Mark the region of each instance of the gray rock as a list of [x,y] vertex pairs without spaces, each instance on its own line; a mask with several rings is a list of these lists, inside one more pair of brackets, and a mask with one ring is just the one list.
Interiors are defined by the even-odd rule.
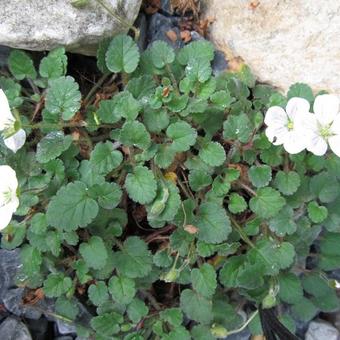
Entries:
[[29,331],[25,325],[26,324],[24,324],[18,320],[12,317],[9,317],[3,321],[0,325],[0,330],[1,340],[32,340],[32,338]]
[[[161,40],[166,42],[175,48],[179,48],[184,46],[184,44],[180,37],[180,31],[178,27],[177,28],[178,22],[178,18],[165,16],[159,13],[155,13],[150,20],[148,34],[148,42],[151,43],[157,40]],[[177,39],[176,41],[172,41],[167,35],[167,31],[173,31],[176,33]]]
[[0,271],[1,275],[0,284],[0,302],[6,296],[8,289],[15,287],[15,278],[19,269],[21,265],[20,263],[19,250],[17,249],[9,251],[10,250],[0,249]]
[[135,24],[135,26],[139,29],[140,33],[139,38],[137,42],[138,45],[140,50],[145,50],[147,46],[147,22],[145,14],[141,13],[140,13],[137,18]]
[[214,58],[212,62],[212,66],[213,74],[217,76],[222,73],[225,72],[228,68],[228,63],[223,52],[219,50],[218,49],[215,53]]
[[72,334],[76,334],[76,327],[73,323],[69,323],[61,320],[59,319],[57,319],[56,322],[57,329],[59,334],[63,335]]
[[24,317],[36,320],[40,318],[42,316],[42,312],[38,309],[33,306],[27,305],[23,305],[22,301],[25,289],[23,288],[16,288],[14,289],[10,289],[4,297],[3,302],[7,310],[11,312],[13,314],[17,316],[24,316]]
[[47,337],[48,327],[48,323],[47,318],[43,317],[37,320],[27,319],[25,321],[33,339],[36,340],[45,340]]
[[[128,27],[120,22],[111,15],[94,0],[90,0],[90,4],[81,9],[73,7],[70,0],[10,0],[12,1],[1,0],[0,23],[0,44],[16,48],[39,51],[52,49],[59,46],[65,46],[70,51],[94,56],[97,43],[104,37],[111,36],[118,33],[127,31]],[[106,0],[106,2],[112,9],[116,13],[131,25],[134,21],[139,11],[141,0]]]
[[311,322],[306,333],[305,340],[340,340],[340,334],[338,330],[330,324],[326,322],[317,320]]
[[312,1],[298,0],[266,0],[256,1],[258,6],[251,6],[251,1],[219,0],[202,0],[206,9],[204,15],[216,18],[210,28],[210,36],[218,48],[225,52],[228,59],[239,56],[243,58],[261,82],[270,83],[286,91],[292,83],[303,82],[308,84],[316,91],[323,89],[333,92],[340,92],[340,83],[337,76],[340,72],[340,41],[339,37],[340,27],[340,2],[325,0]]
[[[79,313],[76,319],[77,323],[78,323],[85,326],[89,325],[90,321],[93,316],[92,316],[84,305],[79,302],[77,302],[77,304],[79,309]],[[57,329],[59,334],[63,335],[74,334],[76,333],[76,326],[72,323],[68,323],[63,321],[59,319],[56,319],[56,323]]]

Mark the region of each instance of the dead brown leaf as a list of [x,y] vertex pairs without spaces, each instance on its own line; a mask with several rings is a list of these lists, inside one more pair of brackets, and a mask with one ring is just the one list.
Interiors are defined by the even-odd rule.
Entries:
[[173,42],[176,42],[177,40],[177,35],[175,31],[174,30],[170,30],[166,32],[166,36]]
[[191,13],[197,18],[200,10],[200,1],[198,0],[171,0],[171,5],[174,10],[176,10],[183,15],[189,12],[193,12]]
[[183,42],[186,43],[190,42],[192,38],[191,35],[190,31],[188,30],[183,30],[185,31],[181,31],[180,36]]

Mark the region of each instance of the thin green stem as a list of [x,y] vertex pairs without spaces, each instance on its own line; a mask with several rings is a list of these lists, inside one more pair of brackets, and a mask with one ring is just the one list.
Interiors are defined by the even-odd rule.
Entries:
[[238,181],[238,184],[249,193],[253,196],[257,196],[256,192],[247,185],[244,183],[240,181]]
[[248,244],[251,248],[256,249],[255,245],[252,242],[247,235],[243,230],[242,228],[237,222],[230,214],[229,217],[232,223],[232,225],[236,230],[239,234],[243,241]]
[[238,333],[243,331],[248,325],[258,314],[258,310],[256,310],[248,319],[240,328],[234,330],[228,331],[227,335],[229,336],[230,335]]
[[166,68],[167,72],[168,73],[170,78],[176,94],[178,97],[180,94],[178,84],[173,72],[172,71],[171,66],[168,64],[166,64]]
[[84,100],[84,103],[88,103],[89,102],[91,98],[95,93],[103,84],[109,76],[112,76],[109,74],[104,74],[98,81],[91,89],[87,95]]
[[134,31],[135,39],[136,40],[140,39],[139,38],[140,32],[137,28],[130,24],[124,19],[120,16],[102,0],[96,0],[104,9],[125,27]]

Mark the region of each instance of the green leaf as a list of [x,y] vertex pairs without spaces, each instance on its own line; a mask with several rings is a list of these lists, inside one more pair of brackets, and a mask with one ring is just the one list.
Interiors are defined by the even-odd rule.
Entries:
[[47,230],[47,226],[48,226],[46,218],[46,215],[42,213],[37,213],[32,217],[31,221],[31,225],[30,229],[31,229],[33,233],[38,234],[44,234]]
[[58,78],[65,75],[67,66],[67,57],[65,53],[65,48],[61,47],[53,50],[49,52],[48,56],[45,57],[41,60],[39,68],[39,72],[41,76],[49,79],[53,79]]
[[195,144],[197,136],[197,131],[184,121],[180,121],[169,125],[166,131],[166,135],[172,140],[171,148],[176,152],[180,152],[189,150],[191,146]]
[[299,320],[307,322],[314,318],[319,312],[318,308],[308,299],[306,298],[302,298],[298,300],[296,304],[295,304],[291,307],[292,313],[293,316]]
[[105,282],[99,281],[98,280],[95,284],[91,284],[88,289],[88,294],[89,298],[91,301],[95,306],[99,306],[106,302],[109,298],[107,286],[106,286]]
[[269,218],[275,216],[281,209],[285,204],[285,200],[279,193],[279,192],[274,189],[269,187],[261,188],[256,192],[256,196],[250,199],[249,205],[250,209],[260,217],[265,218]]
[[123,117],[128,120],[135,120],[138,116],[139,113],[141,109],[142,108],[140,103],[135,99],[131,93],[127,91],[123,91],[118,94],[114,98],[115,105],[114,106],[113,115],[117,117],[119,116]]
[[201,266],[202,267],[196,268],[194,268],[191,272],[191,277],[193,289],[199,293],[200,294],[208,298],[212,296],[215,292],[217,285],[216,274],[215,270],[210,264],[206,263]]
[[312,177],[310,183],[310,188],[313,194],[317,196],[320,200],[321,202],[325,203],[329,203],[335,200],[337,197],[339,193],[339,187],[337,181],[328,172],[324,171],[320,173],[319,174]]
[[112,99],[110,100],[104,100],[100,101],[99,108],[97,112],[97,114],[101,122],[109,124],[113,124],[117,122],[121,119],[121,114],[120,112],[115,110],[116,102],[116,100]]
[[258,261],[262,261],[266,268],[267,274],[272,275],[276,275],[280,269],[285,269],[289,267],[293,263],[295,255],[295,251],[293,245],[287,242],[279,243],[269,240],[264,239],[256,242],[256,246],[257,252],[255,249],[250,251],[254,254]]
[[97,197],[98,203],[102,208],[107,209],[112,209],[114,208],[120,203],[122,195],[122,191],[120,188],[120,186],[115,183],[110,183],[106,182],[101,184],[96,184],[90,189],[93,194]]
[[320,223],[326,219],[328,215],[328,211],[326,207],[318,205],[318,203],[314,201],[313,201],[309,203],[308,204],[307,208],[308,212],[308,215],[312,222],[316,223]]
[[101,269],[105,266],[108,256],[106,248],[102,238],[101,238],[97,236],[92,236],[87,243],[82,243],[79,248],[79,251],[81,255],[84,259],[88,267],[95,269]]
[[150,49],[151,51],[151,55],[152,61],[155,67],[160,68],[162,68],[166,66],[164,65],[170,64],[174,61],[175,57],[175,54],[173,48],[163,41],[156,41],[154,42],[153,42]]
[[169,116],[165,109],[155,110],[149,109],[144,112],[143,116],[144,120],[143,120],[147,128],[150,132],[161,132],[161,130],[165,129],[169,124]]
[[218,166],[222,165],[225,161],[226,160],[226,156],[225,151],[222,145],[217,142],[211,142],[204,144],[201,148],[199,152],[199,157],[206,163],[211,166]]
[[8,60],[8,65],[11,72],[16,79],[21,80],[25,79],[26,78],[35,79],[37,75],[32,59],[23,51],[15,50],[10,53]]
[[155,198],[156,194],[157,187],[157,183],[153,174],[151,170],[146,167],[140,166],[135,166],[133,173],[129,173],[126,178],[125,183],[125,187],[127,191],[130,198],[136,202],[143,204],[149,203]]
[[38,162],[42,163],[46,163],[56,158],[69,148],[72,143],[72,135],[65,136],[62,131],[53,131],[48,134],[43,138],[40,141],[37,146],[36,159],[37,157]]
[[121,34],[116,36],[111,42],[106,53],[106,65],[110,71],[116,73],[120,72],[131,73],[137,68],[139,61],[140,56],[137,45],[130,36],[125,35]]
[[323,236],[320,242],[320,247],[322,254],[333,256],[340,256],[340,246],[339,248],[340,240],[340,234],[327,232]]
[[55,310],[57,314],[65,317],[69,319],[74,320],[77,316],[79,312],[79,310],[78,306],[75,301],[76,300],[70,300],[63,296],[58,297],[58,298],[55,303]]
[[140,148],[141,149],[146,149],[150,146],[151,142],[150,134],[148,132],[143,124],[137,121],[133,121],[129,122],[128,120],[123,126],[120,132],[120,134],[119,139],[122,144],[126,146],[136,146]]
[[209,324],[213,317],[212,312],[212,302],[204,297],[200,295],[189,289],[186,289],[182,291],[180,298],[180,304],[181,308],[188,318],[195,321],[199,322],[203,324]]
[[99,70],[103,73],[108,73],[110,72],[106,65],[106,60],[105,62],[106,54],[107,50],[111,41],[111,39],[109,38],[105,38],[99,42],[97,52],[97,66]]
[[69,120],[73,118],[76,113],[80,108],[81,95],[79,91],[79,86],[72,77],[68,76],[51,80],[49,84],[50,85],[47,94],[46,98],[45,107],[48,112],[55,117],[59,118],[61,116],[65,120]]
[[97,144],[91,154],[90,162],[92,170],[101,174],[105,175],[118,167],[122,163],[123,159],[122,153],[117,150],[116,151],[113,142],[108,141],[104,143],[101,142]]
[[124,320],[123,316],[115,312],[110,312],[112,313],[106,313],[99,316],[97,316],[91,319],[90,324],[92,328],[96,331],[97,335],[98,337],[98,335],[105,339],[109,338],[114,334],[118,333],[120,330],[120,326],[119,326]]
[[268,222],[270,230],[274,232],[280,237],[282,237],[288,234],[289,235],[293,234],[297,229],[297,226],[294,220],[294,212],[292,208],[288,206],[287,206],[283,208],[271,219]]
[[29,277],[37,276],[39,274],[40,268],[42,261],[42,257],[40,252],[35,248],[29,245],[24,245],[20,250],[20,256],[21,262],[23,265],[23,272]]
[[232,97],[231,96],[229,91],[221,90],[216,92],[209,98],[211,99],[212,103],[220,107],[220,108],[224,110],[225,109],[230,108],[230,106],[234,101],[235,99]]
[[292,85],[291,85],[287,94],[287,98],[290,99],[294,97],[300,97],[305,99],[311,103],[313,102],[314,98],[314,96],[312,90],[307,84],[301,83],[297,83]]
[[120,273],[120,274],[130,278],[144,277],[149,274],[152,268],[152,256],[147,247],[146,243],[138,237],[132,236],[127,239],[124,243],[122,250],[116,253],[115,252],[114,263],[116,268]]
[[122,276],[114,276],[110,279],[109,284],[109,291],[112,296],[112,297],[116,302],[127,305],[128,304],[132,301],[136,293],[135,283],[132,279]]
[[58,297],[66,293],[70,290],[72,286],[72,282],[71,278],[67,277],[66,277],[61,273],[52,274],[54,273],[50,274],[49,274],[47,278],[44,282],[44,287],[43,287],[45,295],[48,297]]
[[234,256],[229,259],[225,263],[221,271],[220,270],[219,278],[220,282],[226,287],[230,287],[230,288],[238,286],[238,282],[237,277],[239,273],[241,267],[243,266],[245,258],[242,254],[241,256]]
[[145,304],[144,302],[137,298],[135,298],[130,304],[127,309],[127,313],[130,320],[135,324],[136,324],[144,317],[148,314],[149,310],[149,309]]
[[202,59],[197,59],[199,60],[195,60],[189,61],[189,62],[185,70],[187,78],[191,81],[194,82],[198,81],[201,83],[208,81],[211,76],[212,70],[210,62]]
[[281,273],[278,278],[279,282],[279,291],[278,295],[281,300],[285,302],[290,304],[294,304],[298,302],[299,300],[303,298],[303,292],[302,285],[300,280],[297,276],[292,273]]
[[202,170],[191,170],[189,176],[188,176],[190,188],[194,191],[198,191],[206,187],[212,183],[212,178],[209,174]]
[[198,238],[203,241],[210,243],[220,243],[226,240],[231,231],[231,227],[229,219],[224,209],[218,205],[214,203],[203,203],[199,208],[198,214],[195,219],[195,224],[199,229]]
[[162,310],[160,313],[160,318],[163,320],[176,327],[181,325],[183,321],[183,315],[180,309],[181,308],[167,308],[169,309]]
[[275,187],[283,194],[286,195],[291,195],[295,193],[299,187],[301,182],[300,183],[300,178],[299,174],[293,171],[286,172],[282,171],[280,171],[276,174],[274,182]]
[[163,144],[161,145],[160,145],[154,158],[155,164],[161,168],[165,169],[169,167],[173,162],[175,158],[176,153],[171,146],[172,145],[167,144]]
[[240,195],[236,193],[231,193],[229,197],[229,202],[228,207],[229,211],[233,213],[234,214],[240,213],[247,209],[247,204],[244,198]]
[[228,119],[223,123],[223,135],[224,139],[229,140],[238,140],[243,143],[247,143],[252,133],[253,129],[251,122],[247,115],[243,113],[239,115],[229,115]]
[[258,166],[251,166],[249,169],[248,174],[250,181],[251,179],[252,184],[258,188],[267,186],[271,180],[272,176],[271,167],[267,165],[260,165]]
[[98,205],[95,200],[89,197],[88,193],[88,189],[84,183],[77,181],[73,183],[69,183],[67,186],[63,186],[51,200],[47,209],[47,220],[50,225],[58,228],[62,228],[68,231],[75,230],[79,227],[84,227],[90,223],[98,215]]
[[205,40],[198,40],[200,41],[195,41],[190,43],[180,50],[177,57],[179,62],[183,65],[187,65],[190,61],[195,60],[199,60],[212,61],[214,57],[214,49],[213,45],[209,42]]

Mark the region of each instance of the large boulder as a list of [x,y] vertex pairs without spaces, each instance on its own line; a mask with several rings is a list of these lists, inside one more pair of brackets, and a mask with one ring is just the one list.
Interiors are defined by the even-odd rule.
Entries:
[[[90,3],[83,8],[76,8],[71,5],[71,0],[0,0],[1,5],[0,18],[0,45],[4,45],[16,48],[41,51],[44,50],[50,50],[59,46],[65,46],[70,51],[91,55],[95,53],[95,48],[99,41],[104,37],[127,31],[127,27],[118,21],[94,0],[90,0]],[[106,4],[118,15],[131,25],[134,21],[138,13],[142,0],[105,0]]]
[[315,90],[325,89],[334,92],[340,92],[340,41],[339,37],[340,27],[340,2],[325,0],[310,1],[302,0],[222,0],[204,0],[205,15],[216,18],[211,27],[211,38],[219,48],[223,50],[229,58],[234,57],[241,57],[247,63],[262,82],[267,82],[277,86],[286,91],[291,84],[297,82],[306,82]]

